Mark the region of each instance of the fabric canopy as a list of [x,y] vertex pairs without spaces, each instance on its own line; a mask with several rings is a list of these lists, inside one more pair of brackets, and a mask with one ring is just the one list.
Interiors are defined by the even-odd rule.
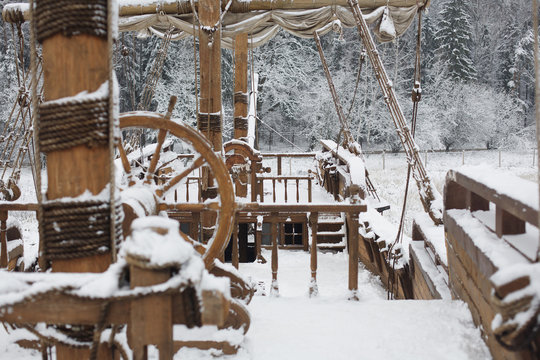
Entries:
[[[305,10],[269,10],[253,11],[245,13],[225,13],[222,24],[222,47],[233,48],[233,38],[238,34],[245,33],[250,34],[250,46],[257,47],[262,45],[272,39],[277,33],[280,27],[293,35],[305,38],[312,38],[315,30],[322,35],[339,26],[350,27],[357,26],[352,13],[348,8],[340,6],[328,6],[320,8]],[[136,31],[143,34],[163,37],[170,27],[174,28],[172,39],[179,40],[199,33],[198,24],[193,24],[193,14],[171,15],[160,13],[146,15],[132,16],[119,19],[119,31]],[[378,40],[382,42],[388,42],[403,34],[409,27],[419,9],[418,4],[407,7],[382,6],[374,9],[362,9],[366,21],[370,24],[374,24],[374,32]]]

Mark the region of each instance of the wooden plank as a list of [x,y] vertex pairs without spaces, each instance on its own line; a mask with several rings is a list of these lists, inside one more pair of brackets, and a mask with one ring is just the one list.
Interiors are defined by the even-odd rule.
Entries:
[[[238,203],[236,210],[237,212],[270,213],[274,212],[285,213],[314,212],[363,212],[367,211],[367,206],[359,204],[314,203],[308,204],[289,204],[285,205],[273,204],[262,204],[254,202],[250,203]],[[214,202],[215,203],[203,204],[185,204],[163,203],[159,204],[158,211],[162,211],[173,210],[191,212],[210,210],[219,210],[219,204]]]
[[358,253],[359,231],[358,216],[357,212],[351,214],[347,214],[347,221],[349,242],[349,246],[348,250],[349,254],[349,280],[348,282],[352,300],[359,300],[356,293],[358,289],[358,260],[359,262]]
[[20,203],[4,202],[0,202],[0,211],[37,211],[39,206],[37,203]]
[[518,200],[511,198],[504,194],[499,194],[496,190],[469,177],[457,171],[451,170],[447,175],[447,183],[451,182],[455,182],[468,189],[480,197],[496,205],[500,205],[507,212],[516,217],[537,227],[538,227],[538,209],[531,206]]
[[[418,256],[416,253],[417,249],[419,251],[425,250],[423,246],[416,248],[413,243],[410,244],[410,250],[409,250],[411,262],[412,276],[414,282],[413,285],[413,291],[415,299],[423,299],[427,300],[434,299],[441,299],[441,294],[437,291],[436,287],[432,281],[430,276],[426,273]],[[429,256],[427,252],[425,256]]]
[[[333,1],[325,0],[317,0],[313,1],[305,0],[296,0],[292,2],[285,0],[272,1],[258,0],[247,3],[240,0],[233,0],[229,12],[234,13],[241,13],[259,10],[292,9],[314,9],[329,6],[348,6],[347,1],[343,0],[337,0]],[[156,14],[156,9],[167,14],[174,15],[191,13],[190,0],[179,0],[174,2],[145,2],[122,4],[119,7],[119,15],[122,17],[129,17],[143,15],[151,15]],[[388,2],[385,0],[358,0],[360,7],[367,9],[373,9],[389,5],[391,6],[408,7],[416,5],[415,0],[391,0]],[[30,15],[28,7],[19,7],[25,21],[30,21]],[[14,17],[8,15],[8,11],[5,8],[2,14],[4,21],[9,22],[13,21]],[[221,8],[224,9],[229,1],[221,0]],[[419,6],[424,6],[427,1],[418,1]],[[10,14],[14,11],[10,9]]]
[[450,250],[448,260],[451,271],[450,284],[453,291],[458,294],[460,298],[468,304],[470,310],[475,323],[482,326],[485,335],[484,339],[490,350],[491,354],[495,360],[504,359],[512,360],[513,359],[533,359],[525,352],[515,352],[504,349],[496,340],[491,331],[491,322],[495,314],[489,303],[485,299],[473,282],[469,278],[466,271],[458,258]]

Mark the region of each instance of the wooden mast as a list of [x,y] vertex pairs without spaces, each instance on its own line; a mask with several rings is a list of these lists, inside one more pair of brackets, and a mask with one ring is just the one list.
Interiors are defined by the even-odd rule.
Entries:
[[[108,63],[109,53],[107,39],[84,34],[67,37],[60,33],[43,41],[44,96],[47,101],[75,95],[83,91],[95,92],[108,78]],[[77,197],[87,190],[96,196],[109,184],[110,176],[110,157],[108,145],[89,148],[85,144],[71,148],[47,153],[47,177],[48,181],[47,198],[52,200],[64,197]],[[103,272],[110,264],[112,256],[108,253],[79,259],[59,260],[52,261],[52,271],[69,272]]]
[[248,71],[248,33],[236,35],[234,42],[235,67],[234,100],[234,138],[239,139],[248,135],[247,123],[248,105],[248,94],[247,89],[248,83],[247,79]]
[[[49,0],[37,0],[33,16],[37,39],[42,43],[43,65],[43,89],[45,102],[74,96],[84,92],[91,93],[101,89],[97,95],[100,108],[94,107],[91,100],[81,100],[80,96],[71,99],[71,107],[53,102],[51,106],[59,106],[57,115],[47,116],[46,102],[39,107],[39,135],[41,150],[47,154],[47,193],[42,208],[41,229],[45,228],[42,240],[47,245],[52,237],[46,231],[47,221],[53,212],[48,204],[58,199],[79,209],[81,199],[73,199],[87,192],[93,195],[104,193],[103,205],[110,204],[108,187],[111,179],[111,160],[109,131],[110,77],[110,63],[108,2],[100,0],[90,0],[82,4],[77,1],[65,8],[60,8],[58,4]],[[77,223],[76,229],[71,229],[67,241],[75,251],[66,256],[62,254],[50,257],[52,270],[56,272],[104,272],[112,261],[110,247],[92,252],[86,251],[83,243],[88,240],[80,233],[92,231],[83,223],[92,221],[89,217]],[[58,345],[56,351],[58,359],[81,359],[90,357],[90,350]],[[61,130],[54,130],[59,121],[66,123],[76,130],[69,135],[76,139],[67,145]],[[104,219],[103,231],[110,235],[107,246],[111,244],[110,210],[105,210],[101,215]],[[52,139],[53,145],[44,146],[45,135],[52,130],[57,139]],[[69,216],[75,214],[66,206],[60,205],[60,211],[69,213],[61,217],[63,221],[70,221]],[[99,134],[85,143],[76,138],[88,137],[88,133]],[[109,358],[105,348],[100,347],[98,358]],[[50,25],[59,21],[63,24],[61,28]],[[90,101],[90,109],[84,107],[84,101]],[[86,131],[77,130],[82,123]],[[61,232],[66,230],[56,229]]]
[[[200,97],[199,112],[197,121],[198,129],[209,139],[214,151],[222,151],[222,121],[221,72],[221,27],[220,23],[221,9],[219,0],[200,0],[198,9],[199,29],[200,84]],[[202,173],[201,195],[204,200],[217,197],[217,190],[214,180],[207,166],[200,169]],[[202,237],[203,242],[207,242],[214,232],[214,227],[217,214],[211,210],[201,213]]]

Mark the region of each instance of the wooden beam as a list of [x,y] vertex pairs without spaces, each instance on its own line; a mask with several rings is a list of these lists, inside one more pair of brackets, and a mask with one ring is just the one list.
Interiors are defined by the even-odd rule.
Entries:
[[[333,1],[329,0],[297,0],[293,1],[287,0],[277,0],[273,1],[261,0],[254,0],[247,2],[240,0],[233,0],[229,10],[232,13],[242,13],[260,10],[291,9],[314,9],[329,6],[341,6],[348,7],[347,0],[337,0]],[[180,0],[176,1],[166,1],[142,2],[119,6],[119,16],[123,17],[127,17],[152,14],[156,14],[156,10],[171,15],[191,13],[191,9],[190,0]],[[14,6],[6,6],[2,13],[4,21],[13,23],[20,19],[27,21],[30,19],[29,9],[27,3],[21,3]],[[417,4],[416,0],[358,0],[359,6],[364,9],[373,9],[384,6],[409,7]],[[224,10],[228,2],[227,0],[221,0],[221,9]],[[427,1],[421,0],[417,3],[420,7],[426,5]],[[199,7],[196,2],[195,7]]]

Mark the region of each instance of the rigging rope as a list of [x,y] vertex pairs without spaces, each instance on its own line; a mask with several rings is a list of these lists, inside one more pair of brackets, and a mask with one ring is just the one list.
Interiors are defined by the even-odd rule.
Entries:
[[[414,140],[417,121],[418,105],[421,99],[421,36],[422,16],[422,12],[418,11],[418,20],[416,52],[415,62],[414,79],[412,94],[413,109],[411,123],[411,135]],[[404,197],[398,231],[395,239],[388,252],[388,258],[392,263],[392,269],[395,270],[395,263],[397,260],[396,255],[393,250],[396,245],[402,242],[405,217],[406,212],[412,165],[408,164]],[[392,281],[391,288],[389,286],[387,296],[388,298],[393,297],[395,280],[395,272],[394,270],[392,275],[394,278]],[[390,275],[387,280],[390,281]]]

